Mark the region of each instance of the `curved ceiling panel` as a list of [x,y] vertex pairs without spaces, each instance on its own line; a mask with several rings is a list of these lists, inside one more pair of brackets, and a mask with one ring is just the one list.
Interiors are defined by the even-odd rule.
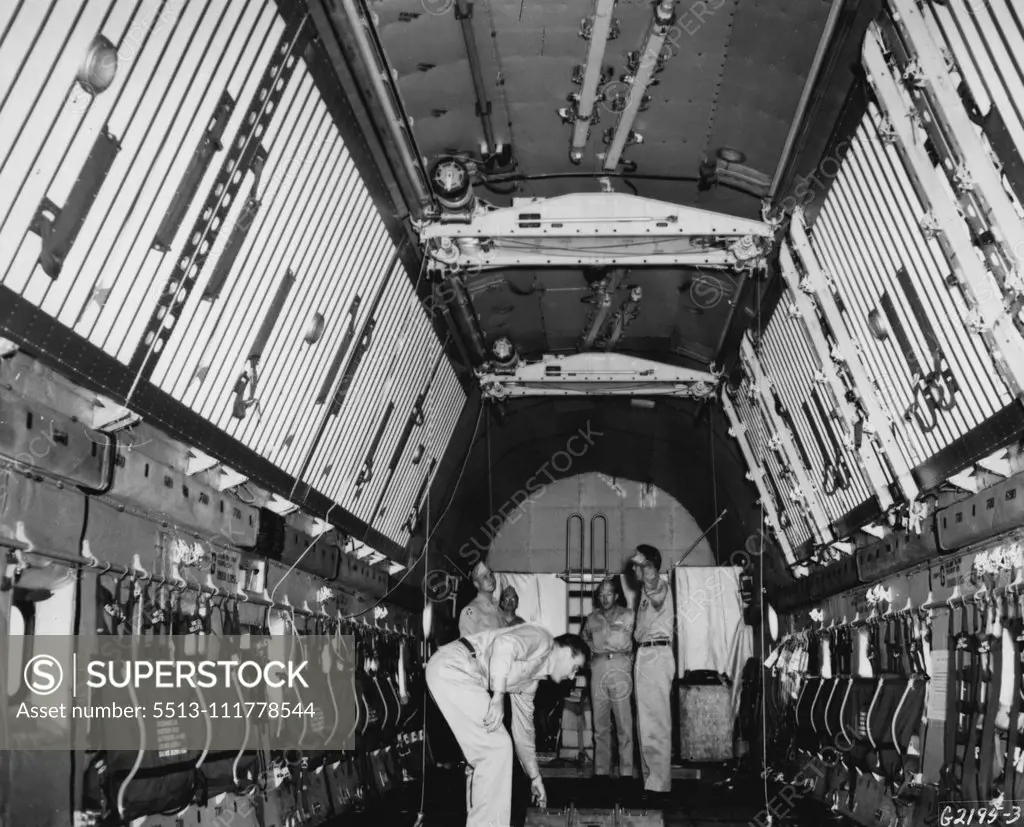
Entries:
[[[593,127],[581,165],[572,165],[569,156],[571,126],[563,124],[557,112],[579,88],[573,81],[574,67],[586,63],[589,42],[581,36],[581,21],[594,16],[594,0],[525,3],[520,0],[480,0],[471,4],[449,0],[383,0],[372,4],[380,39],[397,76],[404,105],[412,120],[415,137],[428,162],[443,154],[464,154],[478,159],[486,140],[479,112],[489,105],[496,144],[511,143],[520,173],[528,176],[600,173],[604,132],[618,117],[609,102],[598,102],[599,123]],[[830,2],[712,0],[676,6],[676,19],[666,39],[664,67],[648,91],[652,100],[633,125],[644,141],[623,153],[639,175],[696,177],[702,162],[724,147],[743,153],[744,163],[771,178],[775,174],[829,12]],[[603,61],[610,97],[625,87],[620,78],[629,72],[626,54],[641,48],[652,16],[652,3],[620,2],[613,8],[619,35],[608,41]],[[759,198],[719,187],[700,193],[694,183],[633,180],[637,194],[752,217],[759,215]],[[597,187],[597,183],[562,178],[521,182],[520,195],[548,197]],[[468,10],[486,105],[478,105],[465,33],[457,10]],[[480,190],[479,194],[499,204],[508,203],[504,197]]]

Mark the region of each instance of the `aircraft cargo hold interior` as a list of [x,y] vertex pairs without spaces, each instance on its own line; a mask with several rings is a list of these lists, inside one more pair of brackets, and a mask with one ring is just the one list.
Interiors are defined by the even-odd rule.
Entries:
[[0,827],[706,827],[1015,825],[1024,814],[1024,2],[1007,0],[5,0],[0,5],[0,655],[7,696],[0,715]]

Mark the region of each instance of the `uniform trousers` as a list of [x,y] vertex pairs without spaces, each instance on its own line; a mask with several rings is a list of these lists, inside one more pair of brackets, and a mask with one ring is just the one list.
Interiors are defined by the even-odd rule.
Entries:
[[427,685],[459,744],[469,767],[467,782],[467,827],[510,827],[511,814],[513,754],[512,740],[503,726],[489,733],[483,723],[491,698],[482,670],[463,645],[457,641],[441,648],[428,662],[426,670]]
[[637,728],[645,790],[653,792],[671,792],[672,721],[671,704],[671,689],[676,670],[674,655],[670,646],[642,646],[637,650],[634,673],[638,723]]
[[630,653],[594,654],[591,663],[591,701],[593,717],[595,757],[595,775],[609,775],[611,766],[613,721],[618,744],[620,777],[631,778],[633,771],[633,726],[632,699],[633,689],[632,658]]

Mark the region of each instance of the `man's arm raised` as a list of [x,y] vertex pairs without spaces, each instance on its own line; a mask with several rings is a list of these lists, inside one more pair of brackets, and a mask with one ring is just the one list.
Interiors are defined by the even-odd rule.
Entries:
[[645,586],[645,593],[653,606],[657,610],[661,609],[669,595],[669,585],[664,581],[659,579],[657,586],[652,590],[648,591]]

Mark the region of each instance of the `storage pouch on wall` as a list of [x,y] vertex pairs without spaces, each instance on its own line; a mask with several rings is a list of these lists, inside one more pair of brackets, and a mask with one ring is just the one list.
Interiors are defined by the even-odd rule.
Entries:
[[[197,768],[204,758],[204,751],[183,748],[182,721],[175,717],[147,717],[131,721],[138,729],[140,746],[145,743],[146,749],[126,750],[104,749],[105,744],[114,742],[113,734],[116,727],[123,733],[126,722],[103,719],[93,721],[89,740],[98,748],[90,761],[86,784],[86,799],[93,802],[108,817],[116,817],[126,822],[149,815],[176,814],[193,804],[204,804],[207,797]],[[166,636],[170,630],[169,615],[174,609],[151,599],[151,592],[138,582],[125,582],[126,578],[108,580],[101,575],[97,579],[97,616],[102,627],[99,633],[132,639],[132,659],[174,660]],[[136,694],[130,682],[126,689],[118,689],[108,684],[93,694],[89,701],[92,707],[111,705],[136,706]],[[186,692],[181,702],[187,710],[203,701],[195,691]],[[189,723],[191,736],[197,729]],[[170,600],[164,592],[161,598]]]

